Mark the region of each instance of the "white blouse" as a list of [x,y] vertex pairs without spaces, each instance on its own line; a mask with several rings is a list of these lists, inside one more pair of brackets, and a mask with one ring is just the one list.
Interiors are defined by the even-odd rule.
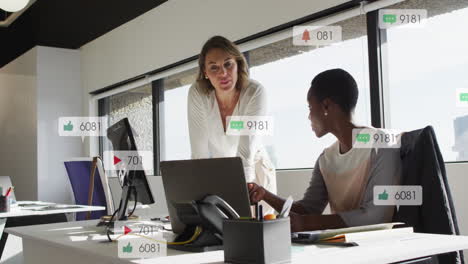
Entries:
[[[242,160],[245,174],[247,182],[257,182],[255,179],[255,161],[259,159],[258,155],[267,155],[260,136],[236,136],[226,135],[223,126],[219,109],[214,90],[207,94],[202,91],[198,84],[194,83],[190,88],[188,96],[188,119],[190,139],[192,154],[192,159],[223,157],[230,157],[239,156]],[[265,90],[261,84],[253,80],[249,80],[249,84],[246,88],[241,90],[239,100],[233,112],[232,116],[263,116],[267,115],[267,99]]]

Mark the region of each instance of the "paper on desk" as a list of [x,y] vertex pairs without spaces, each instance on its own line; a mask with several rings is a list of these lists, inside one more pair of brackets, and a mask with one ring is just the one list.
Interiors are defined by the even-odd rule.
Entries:
[[413,233],[413,227],[407,227],[405,228],[401,228],[385,230],[371,231],[355,233],[350,233],[345,235],[346,239],[346,242],[355,242],[361,245],[367,242],[371,243],[375,243],[376,241],[380,241],[397,238],[406,236]]
[[[359,245],[374,244],[380,242],[384,242],[390,240],[388,239],[393,239],[405,237],[409,234],[413,233],[413,227],[407,227],[405,228],[389,229],[383,230],[379,230],[360,232],[341,234],[329,237],[319,238],[321,234],[317,234],[316,242],[320,241],[333,242],[355,242]],[[313,238],[309,240],[314,240]]]
[[349,233],[354,233],[371,231],[386,230],[392,229],[396,225],[400,225],[404,223],[396,222],[398,223],[387,223],[371,225],[367,225],[354,227],[343,228],[337,229],[319,230],[315,231],[297,232],[292,234],[293,239],[297,238],[298,235],[302,234],[306,234],[310,235],[309,242],[312,242],[325,239],[334,237],[340,235],[346,235],[347,238]]
[[293,200],[292,196],[289,196],[285,202],[279,216],[279,218],[288,217],[291,209],[292,208]]
[[56,204],[54,205],[44,206],[36,208],[28,208],[24,210],[39,211],[58,210],[67,209],[74,209],[81,208],[84,206],[76,205],[66,205]]

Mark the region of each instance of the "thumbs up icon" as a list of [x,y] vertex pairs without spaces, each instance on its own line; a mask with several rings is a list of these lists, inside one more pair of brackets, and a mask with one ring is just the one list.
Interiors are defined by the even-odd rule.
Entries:
[[380,194],[378,194],[378,199],[381,200],[388,200],[388,194],[385,189],[384,192]]
[[130,243],[130,242],[126,245],[128,246],[123,247],[123,253],[131,253],[133,248]]
[[68,124],[65,124],[64,127],[64,131],[72,131],[73,129],[73,125],[70,120],[69,122],[68,120]]

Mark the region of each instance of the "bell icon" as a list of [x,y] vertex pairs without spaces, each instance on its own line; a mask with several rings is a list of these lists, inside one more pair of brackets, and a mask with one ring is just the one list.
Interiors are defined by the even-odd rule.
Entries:
[[302,40],[306,42],[306,44],[309,39],[310,41],[310,34],[308,30],[306,29],[305,29],[302,35]]

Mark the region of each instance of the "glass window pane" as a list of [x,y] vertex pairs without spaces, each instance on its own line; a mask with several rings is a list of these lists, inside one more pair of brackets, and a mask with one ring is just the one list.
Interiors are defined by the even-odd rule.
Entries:
[[463,29],[468,23],[468,3],[462,1],[448,2],[441,5],[436,1],[407,1],[401,4],[390,7],[388,9],[427,9],[428,17],[424,26],[420,28],[411,28],[407,26],[398,26],[387,29],[388,78],[389,82],[386,109],[386,127],[408,131],[422,128],[430,124],[434,127],[439,145],[445,161],[468,161],[468,108],[457,107],[457,89],[463,88],[468,90],[468,79],[467,75],[468,63],[468,34],[462,33]]
[[277,169],[310,168],[314,166],[317,159],[324,149],[336,140],[332,135],[328,135],[318,140],[312,130],[308,118],[308,105],[306,99],[306,95],[313,78],[322,71],[335,68],[341,68],[349,72],[356,80],[359,90],[359,97],[354,118],[357,123],[364,125],[370,125],[368,75],[367,39],[366,30],[366,17],[362,15],[341,22],[333,25],[342,27],[342,42],[318,48],[310,46],[294,46],[291,38],[256,49],[249,52],[251,67],[251,77],[261,83],[268,92],[270,113],[274,116],[275,128],[273,137],[265,142],[269,145],[268,149]]
[[162,127],[164,131],[163,139],[163,147],[161,160],[169,160],[190,159],[191,155],[189,136],[187,113],[187,99],[189,88],[196,78],[197,69],[193,69],[168,77],[163,80],[164,90],[164,123]]
[[[124,118],[127,117],[133,130],[138,151],[149,151],[153,152],[153,128],[152,105],[152,89],[150,84],[121,93],[105,98],[105,111],[108,117],[109,127]],[[104,151],[112,148],[108,139],[103,137],[104,142],[103,143]],[[153,170],[147,170],[146,175],[154,175]]]

